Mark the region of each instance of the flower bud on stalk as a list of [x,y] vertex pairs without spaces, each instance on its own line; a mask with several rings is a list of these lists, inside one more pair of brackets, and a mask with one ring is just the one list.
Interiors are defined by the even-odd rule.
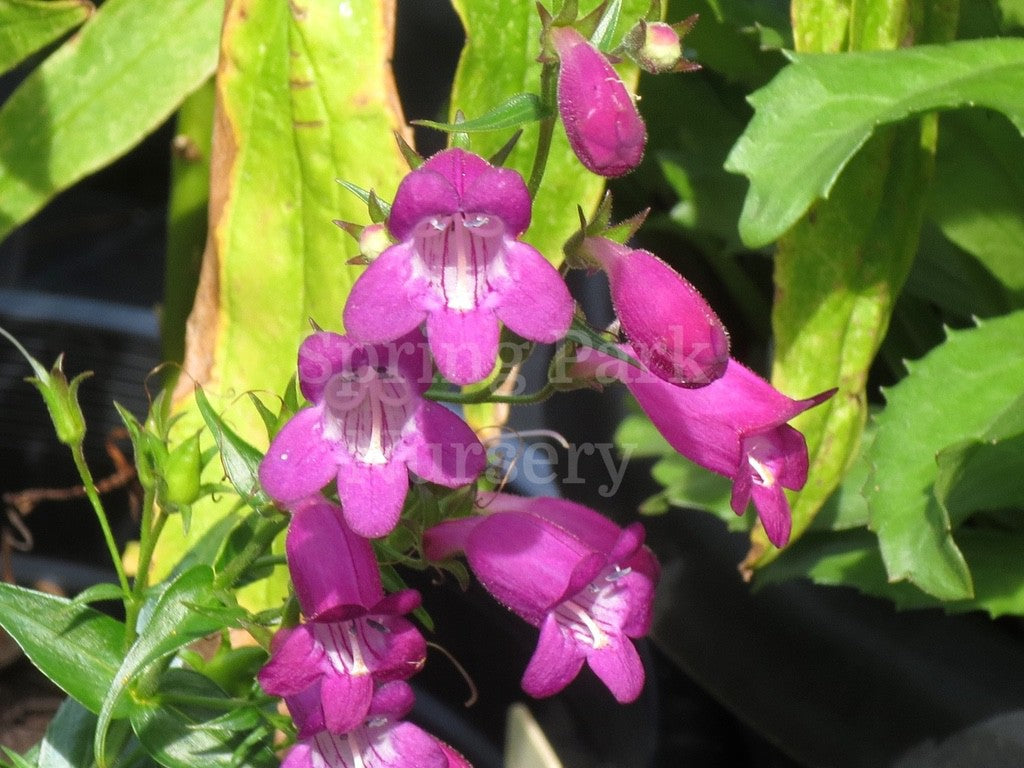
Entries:
[[642,160],[646,141],[646,128],[627,89],[605,56],[573,27],[551,26],[546,33],[560,61],[557,92],[558,109],[573,151],[588,170],[605,177],[617,177],[632,171]]
[[640,20],[627,34],[621,46],[612,53],[616,54],[623,53],[630,57],[641,69],[652,74],[661,74],[672,72],[692,71],[700,69],[700,65],[685,58],[682,51],[682,40],[698,20],[695,14],[676,24],[668,24],[663,22]]

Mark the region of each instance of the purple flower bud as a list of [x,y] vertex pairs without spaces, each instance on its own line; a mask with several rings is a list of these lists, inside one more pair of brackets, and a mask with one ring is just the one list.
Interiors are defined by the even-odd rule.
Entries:
[[541,630],[538,646],[522,678],[523,689],[534,698],[555,695],[573,680],[585,661],[622,704],[637,699],[643,687],[644,670],[630,638],[642,637],[650,628],[654,586],[660,571],[656,560],[643,543],[643,529],[638,523],[622,529],[592,509],[569,501],[550,498],[527,499],[500,493],[484,493],[479,498],[486,515],[447,521],[428,530],[424,537],[425,552],[430,559],[442,559],[463,550],[477,578],[498,601]]
[[[767,382],[735,360],[730,361],[723,376],[705,387],[694,389],[676,387],[644,370],[590,348],[583,348],[571,373],[601,381],[617,380],[626,384],[654,425],[672,447],[692,461],[733,481],[731,508],[741,516],[752,499],[770,541],[779,548],[788,542],[791,529],[790,508],[783,489],[799,490],[806,483],[808,468],[807,448],[802,434],[786,423],[798,414],[823,402],[833,394],[835,389],[803,400],[794,400],[779,392]],[[632,352],[628,345],[623,345],[623,352]]]
[[603,238],[589,238],[583,242],[586,252],[599,262],[608,275],[613,303],[622,328],[639,360],[659,377],[673,384],[685,387],[702,387],[722,376],[729,361],[729,337],[722,323],[697,289],[663,261],[648,251],[632,249]]
[[604,55],[572,27],[551,26],[548,31],[549,39],[559,58],[560,64],[557,93],[559,110],[571,147],[584,166],[591,171],[604,177],[617,177],[632,171],[642,160],[646,139],[646,129],[633,100],[622,81]]

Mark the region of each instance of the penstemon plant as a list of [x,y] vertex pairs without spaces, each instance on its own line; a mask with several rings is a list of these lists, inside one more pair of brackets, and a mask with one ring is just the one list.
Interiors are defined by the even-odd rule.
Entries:
[[[716,6],[668,25],[662,3],[566,1],[508,15],[523,49],[487,50],[485,0],[456,2],[463,21],[486,41],[466,50],[453,88],[451,122],[420,121],[449,137],[446,149],[421,157],[377,76],[361,84],[339,61],[388,59],[390,4],[229,2],[169,0],[167,16],[196,27],[193,56],[141,101],[102,150],[54,148],[60,171],[46,180],[52,193],[116,155],[179,105],[180,154],[171,216],[197,204],[210,213],[201,272],[188,272],[181,254],[205,237],[179,221],[172,233],[165,347],[181,363],[142,420],[121,408],[142,492],[139,538],[130,567],[120,551],[83,451],[82,376],[66,379],[62,357],[48,370],[21,348],[63,444],[70,448],[118,577],[68,599],[0,583],[0,623],[38,667],[69,695],[38,749],[0,759],[12,766],[286,766],[290,768],[459,768],[467,758],[408,718],[434,624],[408,574],[429,571],[466,585],[471,578],[538,634],[520,686],[532,698],[555,696],[580,675],[593,675],[624,705],[641,696],[646,672],[634,642],[650,633],[661,567],[638,521],[623,526],[575,500],[518,495],[501,453],[508,410],[575,389],[623,387],[639,407],[618,432],[622,448],[656,456],[665,487],[644,509],[664,512],[670,503],[707,508],[752,532],[744,573],[766,581],[804,575],[829,583],[850,583],[910,606],[950,601],[995,612],[1024,612],[999,600],[1000,576],[971,570],[950,533],[973,513],[1019,501],[1019,494],[991,490],[982,507],[967,500],[973,472],[987,460],[1003,462],[1020,437],[1019,362],[993,363],[988,346],[1019,334],[1017,314],[953,334],[890,392],[864,445],[868,371],[915,253],[936,146],[934,115],[871,135],[876,126],[969,101],[1005,111],[1019,129],[1023,118],[991,55],[1018,79],[1024,56],[1018,40],[998,41],[988,59],[970,44],[876,54],[839,52],[897,47],[854,25],[838,42],[795,4],[792,30],[765,10],[760,54],[767,57],[773,29],[799,52],[755,71],[734,36],[741,21]],[[639,67],[651,92],[700,69],[682,45],[708,24],[723,45],[706,45],[710,65],[754,89],[782,72],[750,97],[756,113],[722,162],[751,181],[740,213],[723,226],[701,208],[707,180],[667,136],[665,115],[645,121],[634,93]],[[702,293],[663,258],[638,244],[646,226],[684,231],[721,253],[776,243],[773,384],[736,359],[727,327]],[[152,30],[158,40],[128,46],[144,64],[173,48],[137,0],[108,0],[73,41],[59,47],[0,112],[0,127],[22,123],[40,82],[63,81],[72,61],[117,39],[116,29]],[[0,2],[0,12],[46,20],[19,37],[9,67],[83,21],[81,3]],[[654,165],[680,200],[670,216],[632,211],[615,223],[605,180],[638,176],[623,196],[645,195]],[[591,327],[565,284],[569,270],[604,273],[617,320],[609,327]],[[0,177],[0,232],[25,219],[45,202],[29,172]],[[955,365],[981,394],[943,424],[923,406],[947,367]],[[759,294],[741,270],[718,266],[734,298],[756,305]],[[860,190],[878,188],[895,214],[857,217]],[[970,251],[979,234],[935,213],[948,238]],[[544,381],[528,385],[521,364],[542,352],[551,354]],[[934,18],[919,34],[945,43],[956,20]],[[62,129],[76,129],[82,110],[69,87]],[[826,87],[834,82],[883,97],[842,100]],[[209,146],[210,170],[194,185],[199,145]],[[986,543],[976,527],[963,530],[974,560]],[[1001,252],[985,262],[994,273],[1016,275]],[[109,599],[121,603],[123,621],[91,607]],[[821,113],[825,96],[842,103],[842,121]],[[890,65],[909,74],[905,83],[885,82]],[[1004,299],[1017,308],[1020,293],[1007,284]],[[906,438],[911,455],[903,464],[894,458]]]

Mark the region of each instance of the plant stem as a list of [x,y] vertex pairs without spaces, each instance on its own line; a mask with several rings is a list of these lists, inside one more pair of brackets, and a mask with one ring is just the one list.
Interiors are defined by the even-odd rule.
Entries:
[[70,445],[74,461],[83,485],[87,497],[92,505],[100,526],[123,593],[126,609],[131,600],[131,591],[121,558],[104,508],[91,473],[85,460],[81,441]]
[[130,645],[136,637],[136,623],[144,601],[144,593],[149,584],[149,572],[155,547],[168,516],[156,509],[154,491],[149,487],[144,487],[138,563],[132,587],[131,601],[126,607],[126,645]]
[[545,386],[536,392],[524,395],[501,395],[489,390],[469,395],[457,392],[429,391],[424,395],[429,399],[439,402],[446,402],[462,404],[495,403],[521,405],[542,402],[551,396],[555,391],[554,385],[549,381]]
[[537,147],[531,174],[527,185],[531,199],[535,198],[540,186],[546,167],[558,114],[556,89],[558,65],[555,61],[543,64],[541,75],[541,96],[544,107],[548,110],[549,115],[540,121]]

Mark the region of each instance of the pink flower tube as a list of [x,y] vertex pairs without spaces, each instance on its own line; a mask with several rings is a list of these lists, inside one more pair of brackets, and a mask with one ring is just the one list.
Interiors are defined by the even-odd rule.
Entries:
[[[689,389],[673,386],[650,372],[589,348],[582,348],[571,374],[603,381],[617,380],[626,384],[654,425],[672,447],[695,463],[732,480],[731,508],[741,516],[752,499],[770,541],[779,548],[788,542],[791,530],[790,508],[783,489],[800,490],[807,480],[808,456],[804,435],[786,423],[798,414],[823,402],[833,394],[834,389],[803,400],[792,400],[734,359],[730,361],[722,377],[700,389]],[[628,345],[622,345],[623,352],[634,353]]]
[[430,559],[442,559],[462,550],[479,581],[496,599],[525,620],[541,629],[538,645],[524,673],[521,686],[532,697],[547,697],[560,691],[576,677],[585,661],[621,703],[635,701],[643,688],[644,670],[631,638],[643,637],[650,628],[654,587],[660,570],[652,553],[643,545],[644,531],[638,523],[622,529],[597,512],[574,502],[551,498],[528,499],[501,493],[485,493],[479,498],[487,514],[443,522],[427,531],[424,537],[425,552]]

